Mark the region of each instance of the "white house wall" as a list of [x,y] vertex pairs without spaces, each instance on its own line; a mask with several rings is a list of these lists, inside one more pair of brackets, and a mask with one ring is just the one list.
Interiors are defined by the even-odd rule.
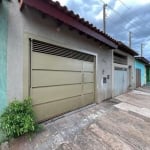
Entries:
[[23,78],[22,80],[23,72],[23,30],[22,15],[19,10],[18,4],[16,0],[12,0],[11,2],[10,0],[8,11],[9,9],[8,18],[8,37],[7,56],[7,88],[8,100],[10,101],[14,99],[15,98],[19,99],[22,98],[23,92]]
[[135,89],[136,85],[136,78],[135,65],[135,58],[133,57],[134,56],[128,55],[128,66],[132,66],[132,70],[131,83],[131,89]]

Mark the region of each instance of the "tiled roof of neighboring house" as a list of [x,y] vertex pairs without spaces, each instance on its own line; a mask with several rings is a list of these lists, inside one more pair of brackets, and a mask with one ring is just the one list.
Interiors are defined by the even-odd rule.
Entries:
[[146,58],[138,56],[139,57],[135,57],[135,59],[147,65],[149,65],[150,64],[149,60],[146,59]]
[[119,42],[107,34],[98,29],[91,24],[83,18],[80,18],[80,16],[72,11],[68,10],[68,9],[66,6],[62,7],[59,2],[54,2],[51,0],[19,0],[20,2],[20,8],[22,9],[24,5],[27,5],[31,7],[41,11],[41,12],[50,16],[67,25],[72,28],[77,30],[82,34],[84,34],[95,39],[96,40],[112,48],[118,48],[118,46],[128,53],[129,53],[132,55],[137,55],[137,53],[131,49],[129,48],[124,44],[122,43],[120,46],[120,42]]
[[149,64],[146,64],[147,67],[150,67],[150,61]]

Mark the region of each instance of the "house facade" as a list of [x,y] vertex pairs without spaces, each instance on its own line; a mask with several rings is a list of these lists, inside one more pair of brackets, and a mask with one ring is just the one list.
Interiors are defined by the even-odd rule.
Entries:
[[[71,11],[70,11],[65,7],[61,7],[59,3],[50,1],[36,0],[21,0],[19,3],[15,0],[9,2],[2,1],[0,8],[1,7],[7,7],[7,17],[3,18],[6,30],[0,29],[0,37],[5,33],[6,37],[3,35],[5,45],[0,46],[0,48],[3,46],[3,52],[1,57],[5,58],[2,64],[3,73],[0,72],[0,83],[4,82],[3,86],[0,89],[3,93],[3,97],[0,95],[3,102],[3,107],[16,98],[17,99],[22,99],[30,96],[32,99],[33,108],[40,122],[72,110],[80,108],[93,103],[99,103],[104,100],[115,96],[112,91],[116,83],[114,83],[114,68],[116,64],[114,66],[114,52],[124,56],[127,60],[127,63],[120,67],[125,68],[127,74],[129,66],[132,66],[134,59],[133,57],[136,53],[130,49],[119,47],[119,42],[100,31]],[[132,76],[130,86],[134,88],[134,76]],[[125,92],[129,86],[129,82],[126,86]],[[115,50],[119,48],[121,50]]]
[[136,76],[136,87],[140,87],[146,85],[146,65],[150,62],[148,60],[143,57],[135,57],[136,61],[135,62]]
[[116,96],[120,95],[127,92],[127,91],[131,90],[135,88],[135,79],[136,81],[135,74],[135,69],[134,64],[135,60],[134,56],[138,54],[133,50],[127,46],[125,45],[121,42],[119,42],[118,49],[113,50],[113,70],[112,68],[113,72],[112,89],[112,93],[113,97]]
[[150,85],[150,65],[148,65],[150,64],[146,65],[146,84]]

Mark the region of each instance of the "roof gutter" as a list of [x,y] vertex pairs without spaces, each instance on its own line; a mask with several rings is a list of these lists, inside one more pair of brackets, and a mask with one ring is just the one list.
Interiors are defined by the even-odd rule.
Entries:
[[128,53],[133,56],[137,56],[138,54],[138,53],[123,43],[119,41],[118,43],[118,45],[119,43],[118,48],[123,51]]
[[79,22],[77,19],[66,13],[60,8],[56,7],[46,0],[20,0],[20,8],[22,9],[24,4],[25,4],[38,10],[64,23],[65,24],[70,26],[76,29],[81,32],[82,32],[91,37],[92,37],[97,40],[107,45],[112,48],[118,48],[117,44],[111,40],[100,33],[97,32],[93,29],[89,27],[83,23]]
[[145,58],[143,57],[135,57],[135,59],[142,62],[147,65],[149,65],[150,62]]

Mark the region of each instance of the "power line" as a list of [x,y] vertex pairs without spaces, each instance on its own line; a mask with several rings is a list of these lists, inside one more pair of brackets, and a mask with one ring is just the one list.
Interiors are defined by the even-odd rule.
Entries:
[[[116,13],[114,14],[120,15],[118,16],[122,19],[121,20],[128,22],[130,21],[131,23],[130,22],[130,26],[133,25],[133,26],[137,26],[138,25],[134,22],[131,22],[132,21],[128,19],[127,21],[127,18],[126,18],[117,11],[114,9],[109,5],[107,6],[114,12]],[[145,21],[139,17],[140,22],[142,20]],[[109,16],[109,18],[110,18],[110,17]],[[110,21],[109,20],[109,22],[110,22]]]
[[127,9],[131,9],[121,0],[117,0],[121,2],[120,3],[126,7]]
[[[117,17],[118,15],[122,21],[126,21],[125,22],[124,24],[120,24],[120,26],[122,26],[127,33],[130,31],[132,31],[133,34],[134,35],[133,38],[136,36],[138,36],[138,33],[134,32],[133,33],[133,29],[131,29],[132,25],[134,27],[135,26],[136,28],[138,24],[139,26],[139,22],[137,25],[136,21],[132,22],[130,22],[134,19],[133,18],[129,19],[130,18],[125,17],[125,13],[121,14],[116,10],[109,5],[107,5],[110,10],[111,8],[111,12],[112,10],[116,15],[117,13]],[[119,1],[120,1],[120,2],[125,8],[129,10],[130,9],[131,12],[131,8],[134,8],[132,7],[129,8],[123,1],[122,3],[122,0],[117,0]],[[108,16],[107,18],[107,22],[109,25],[111,21],[109,20],[111,20],[111,16]],[[125,27],[124,25],[125,23],[130,23],[128,29],[123,27]],[[143,18],[139,17],[138,18],[140,19],[137,19],[141,22],[144,21],[145,22]],[[99,0],[104,4],[105,3],[104,0]],[[124,37],[126,35],[125,33]],[[128,41],[127,39],[126,41]]]
[[[127,22],[131,20],[128,19],[127,21],[127,18],[126,18],[122,15],[116,10],[109,5],[108,6],[109,8],[118,15],[121,17],[119,18],[126,20]],[[121,1],[123,0],[117,0],[121,2],[120,3],[128,9],[132,9],[130,8],[123,2]],[[141,18],[138,20],[144,21],[143,18]],[[104,3],[105,3],[104,0],[99,0]],[[131,25],[135,25],[135,23],[132,22]],[[137,25],[138,24],[136,24],[136,25]]]

